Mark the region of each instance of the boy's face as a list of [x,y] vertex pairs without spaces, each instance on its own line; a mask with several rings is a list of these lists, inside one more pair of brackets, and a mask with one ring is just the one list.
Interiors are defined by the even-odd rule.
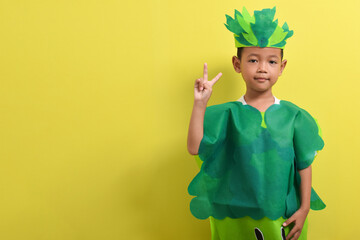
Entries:
[[243,78],[245,81],[247,87],[247,91],[254,91],[258,92],[271,91],[272,86],[275,84],[278,78],[282,73],[286,65],[287,60],[281,61],[281,49],[268,47],[264,48],[256,47],[244,47],[242,51],[241,59],[239,60],[235,55],[233,58],[233,63],[235,71],[242,74]]

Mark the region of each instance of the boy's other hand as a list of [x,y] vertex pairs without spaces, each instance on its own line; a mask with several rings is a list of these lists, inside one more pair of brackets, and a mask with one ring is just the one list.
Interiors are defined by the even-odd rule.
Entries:
[[207,63],[205,63],[204,66],[203,78],[196,79],[195,83],[194,94],[194,100],[198,102],[199,101],[206,104],[204,105],[206,105],[211,95],[212,90],[212,86],[217,82],[222,75],[222,73],[221,72],[214,77],[211,81],[208,81],[208,76]]
[[283,226],[287,226],[291,223],[293,222],[294,224],[291,230],[288,235],[287,234],[286,240],[296,240],[298,239],[300,235],[305,221],[309,211],[308,210],[304,210],[300,208],[288,219],[287,219],[283,225]]

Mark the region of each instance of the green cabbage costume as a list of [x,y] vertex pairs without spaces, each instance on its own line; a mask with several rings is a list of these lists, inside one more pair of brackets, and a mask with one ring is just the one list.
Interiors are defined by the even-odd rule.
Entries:
[[[191,182],[188,188],[189,194],[195,196],[190,203],[190,211],[197,219],[210,219],[213,240],[280,240],[285,238],[292,226],[282,227],[285,220],[295,213],[300,206],[300,176],[298,171],[311,165],[318,151],[324,147],[324,143],[321,137],[321,132],[316,120],[305,110],[288,101],[275,99],[274,103],[265,112],[261,112],[257,109],[247,104],[242,96],[240,100],[207,107],[204,118],[204,133],[196,158],[201,167],[199,172]],[[252,17],[244,7],[242,13],[236,10],[233,19],[226,14],[226,28],[233,33],[236,47],[271,47],[284,49],[287,39],[294,35],[285,21],[282,27],[278,26],[278,20],[274,20],[276,7],[255,12]],[[312,187],[310,208],[314,210],[320,210],[326,207]],[[308,219],[306,219],[299,240],[306,240]]]
[[[190,211],[197,219],[206,219],[210,217],[213,239],[255,239],[255,227],[263,234],[264,239],[282,239],[283,231],[287,234],[289,226],[283,230],[281,226],[300,206],[300,176],[298,171],[311,165],[318,151],[322,149],[324,145],[319,127],[316,120],[305,110],[288,101],[280,100],[275,97],[275,102],[265,112],[261,112],[257,109],[247,104],[242,96],[239,100],[222,104],[210,106],[206,108],[204,119],[204,134],[196,157],[201,165],[200,171],[191,182],[188,188],[189,194],[195,196],[190,203]],[[318,211],[326,207],[312,187],[311,194],[311,209]],[[302,230],[306,232],[307,222]],[[274,232],[279,234],[275,237]]]

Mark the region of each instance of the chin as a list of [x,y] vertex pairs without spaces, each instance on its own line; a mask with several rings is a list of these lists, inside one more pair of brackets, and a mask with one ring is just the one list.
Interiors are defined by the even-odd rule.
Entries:
[[268,88],[264,89],[256,89],[254,90],[260,93],[267,92],[267,91],[271,91],[271,88]]

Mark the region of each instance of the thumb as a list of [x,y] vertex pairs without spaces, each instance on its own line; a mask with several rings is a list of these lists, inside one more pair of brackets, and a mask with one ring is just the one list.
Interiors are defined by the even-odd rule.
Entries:
[[284,227],[287,226],[295,220],[295,219],[292,215],[290,218],[286,220],[283,224]]

